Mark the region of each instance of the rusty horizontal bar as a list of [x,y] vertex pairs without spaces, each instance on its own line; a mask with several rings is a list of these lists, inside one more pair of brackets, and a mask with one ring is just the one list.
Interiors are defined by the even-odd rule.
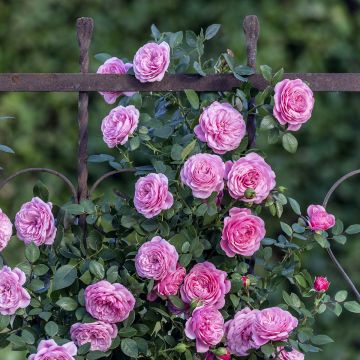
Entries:
[[[181,91],[185,89],[193,89],[197,91],[226,91],[239,86],[240,82],[231,74],[210,75],[203,77],[199,75],[189,74],[166,75],[161,82],[145,83],[140,83],[134,76],[128,75],[109,75],[89,73],[88,74],[72,73],[11,73],[7,74],[0,74],[0,92],[70,92],[111,91],[141,91],[145,92],[156,91]],[[360,92],[360,73],[287,73],[283,76],[290,79],[299,78],[309,83],[313,91],[335,91]],[[255,88],[262,89],[266,86],[266,82],[259,73],[248,77]]]

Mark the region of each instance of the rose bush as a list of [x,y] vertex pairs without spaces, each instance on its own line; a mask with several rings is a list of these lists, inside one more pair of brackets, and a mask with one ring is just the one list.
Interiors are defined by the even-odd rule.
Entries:
[[[106,163],[113,170],[132,174],[131,191],[124,193],[121,180],[111,200],[99,192],[78,203],[73,198],[61,206],[50,204],[47,188],[39,182],[34,188],[34,198],[22,206],[16,215],[0,211],[0,244],[2,251],[9,241],[22,241],[26,244],[24,261],[10,268],[3,257],[0,273],[0,347],[11,345],[14,350],[25,350],[31,360],[163,359],[270,359],[303,359],[306,353],[321,351],[321,346],[332,341],[329,336],[314,333],[317,315],[329,310],[339,317],[343,310],[360,313],[360,303],[347,299],[348,292],[342,289],[334,294],[327,279],[310,274],[301,261],[302,254],[318,245],[327,250],[334,241],[344,245],[348,237],[360,231],[359,225],[346,226],[320,205],[311,205],[305,215],[296,200],[288,196],[283,185],[276,184],[275,163],[258,149],[250,148],[253,141],[251,133],[246,134],[246,123],[256,121],[258,136],[266,138],[271,145],[281,141],[286,151],[295,152],[298,145],[293,133],[310,118],[315,100],[310,88],[300,80],[282,80],[283,70],[276,72],[264,65],[259,68],[269,85],[261,91],[252,87],[246,78],[255,71],[239,63],[230,50],[216,59],[208,59],[204,54],[205,45],[220,29],[215,23],[197,35],[191,31],[162,33],[152,25],[152,41],[139,49],[132,63],[103,53],[96,57],[103,62],[98,73],[132,74],[141,82],[161,81],[166,73],[196,72],[200,75],[231,73],[241,81],[234,91],[197,93],[190,89],[181,92],[143,93],[102,93],[107,103],[118,101],[102,122],[104,149],[111,148],[110,153],[89,156],[89,163]],[[279,221],[278,237],[266,237],[267,222],[273,217]]]

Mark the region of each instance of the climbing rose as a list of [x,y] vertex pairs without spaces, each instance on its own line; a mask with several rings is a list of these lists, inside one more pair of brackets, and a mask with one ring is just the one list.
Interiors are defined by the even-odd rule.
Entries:
[[221,340],[224,334],[224,321],[223,317],[220,312],[216,309],[210,306],[205,306],[203,307],[199,307],[194,310],[191,317],[187,321],[185,327],[185,333],[188,338],[192,339],[196,339],[196,348],[198,353],[204,353],[208,351],[210,347],[217,345]]
[[135,76],[141,83],[150,82],[161,81],[163,78],[169,66],[170,62],[170,47],[165,41],[159,44],[155,43],[150,43],[146,44],[137,51],[134,58],[133,63]]
[[[132,63],[124,63],[122,60],[114,57],[108,59],[98,68],[97,73],[100,74],[126,74],[131,67],[132,69]],[[120,95],[132,96],[135,93],[131,92],[126,92],[122,93],[122,92],[111,91],[109,92],[100,92],[104,99],[108,104],[113,104]]]
[[55,239],[56,233],[55,221],[51,210],[52,208],[52,203],[46,203],[38,197],[34,197],[30,202],[23,204],[20,210],[16,215],[15,220],[15,225],[17,232],[17,237],[27,244],[34,242],[35,245],[39,246],[43,244],[52,245]]
[[327,213],[324,207],[319,205],[310,205],[307,210],[307,213],[309,217],[308,223],[311,230],[315,231],[324,230],[324,231],[334,226],[335,224],[335,219],[334,215]]
[[138,179],[135,185],[135,190],[134,203],[136,210],[147,218],[151,218],[156,216],[162,212],[160,211],[166,210],[171,208],[173,204],[173,196],[168,189],[168,180],[166,176],[162,174],[151,173],[147,175]]
[[117,283],[112,284],[105,280],[103,280],[88,286],[85,290],[85,306],[88,313],[95,319],[109,323],[117,323],[125,320],[133,309],[135,304],[135,298],[129,290],[121,284]]
[[178,254],[174,246],[159,236],[155,236],[152,240],[145,243],[139,248],[135,258],[135,265],[137,274],[143,278],[158,280],[164,279],[170,272],[175,272],[178,260]]
[[220,157],[216,155],[204,154],[197,154],[190,157],[184,164],[180,173],[182,183],[190,187],[194,197],[204,199],[208,198],[213,192],[220,192],[224,187],[224,181],[223,181],[225,170],[225,165]]
[[229,216],[224,219],[224,225],[220,246],[225,252],[228,257],[233,257],[237,254],[245,256],[251,256],[259,249],[261,240],[265,237],[265,226],[264,222],[260,217],[253,215],[249,209],[235,208],[235,207],[229,210]]
[[290,350],[292,351],[287,352],[284,347],[278,347],[277,350],[279,352],[277,358],[280,360],[304,360],[305,358],[304,354],[295,349]]
[[255,316],[260,310],[251,310],[247,307],[236,313],[234,319],[230,320],[225,323],[225,336],[227,348],[229,349],[230,353],[239,356],[247,356],[250,349],[257,349],[260,345],[256,341],[254,337],[253,330],[253,325]]
[[253,324],[253,332],[254,340],[260,347],[269,341],[284,341],[288,339],[290,333],[296,328],[298,324],[298,320],[294,317],[287,311],[283,310],[278,307],[274,307],[270,308],[267,308],[260,311],[255,314],[255,318]]
[[139,117],[139,112],[133,105],[125,106],[120,106],[116,107],[110,111],[110,112],[102,121],[101,128],[104,142],[106,143],[109,148],[113,148],[119,145],[124,145],[128,140],[129,136],[133,134],[138,125]]
[[4,249],[7,245],[12,235],[12,224],[10,220],[6,214],[2,212],[1,208],[0,211],[0,251],[3,251]]
[[31,298],[28,292],[23,286],[26,281],[26,277],[23,271],[18,268],[14,268],[12,271],[9,266],[4,266],[0,271],[0,315],[12,315],[20,308],[26,308],[30,303]]
[[172,272],[170,272],[161,280],[155,285],[154,289],[158,294],[163,296],[176,295],[178,292],[180,286],[183,282],[184,279],[186,275],[186,269],[182,266],[178,264],[176,270]]
[[[275,178],[275,174],[270,167],[261,156],[255,153],[251,153],[241,158],[233,163],[229,160],[226,164],[226,172],[227,184],[230,195],[235,199],[245,202],[252,202],[259,204],[266,199],[270,192],[276,186]],[[251,189],[254,196],[248,197],[246,191]]]
[[298,79],[292,80],[286,79],[275,85],[274,105],[273,114],[281,125],[288,125],[287,129],[291,131],[296,131],[305,123],[310,119],[314,104],[313,92],[311,90],[302,80]]
[[74,360],[77,353],[77,348],[73,342],[69,342],[63,345],[57,345],[54,340],[42,340],[39,344],[37,349],[37,353],[29,356],[28,360]]
[[87,343],[91,344],[90,350],[94,351],[98,350],[99,351],[105,352],[111,347],[112,341],[117,335],[118,331],[117,327],[113,324],[109,324],[104,322],[98,321],[99,322],[87,323],[76,323],[71,326],[70,332],[71,338],[77,346],[81,346]]
[[326,292],[328,289],[330,285],[330,283],[327,279],[326,277],[318,276],[316,278],[315,276],[314,286],[314,290],[318,292]]
[[199,124],[195,127],[194,131],[199,140],[203,142],[207,142],[207,144],[216,154],[223,154],[229,151],[236,149],[245,135],[246,129],[245,123],[241,114],[228,103],[220,103],[215,101],[202,112],[199,119]]
[[221,309],[225,304],[225,295],[230,291],[231,285],[230,281],[227,278],[227,273],[218,269],[210,262],[202,262],[204,263],[199,263],[193,266],[188,275],[185,277],[184,282],[180,289],[181,296],[183,301],[190,304],[193,300],[198,301],[202,305],[211,305],[217,309]]

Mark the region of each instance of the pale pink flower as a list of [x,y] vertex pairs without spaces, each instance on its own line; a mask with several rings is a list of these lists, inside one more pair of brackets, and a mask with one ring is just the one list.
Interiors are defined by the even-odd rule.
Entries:
[[39,343],[36,354],[33,354],[28,357],[28,360],[74,360],[77,353],[77,348],[73,342],[69,342],[63,345],[57,345],[55,341],[51,339],[52,340],[43,340]]
[[292,349],[290,352],[286,351],[284,347],[278,347],[277,350],[279,352],[277,358],[280,360],[304,360],[305,358],[304,354],[295,349]]
[[155,284],[154,290],[160,295],[163,296],[175,295],[178,293],[180,285],[182,284],[184,279],[186,275],[186,269],[178,263],[176,270],[172,272],[169,272],[165,277]]
[[12,234],[12,224],[8,216],[0,209],[0,252],[4,250],[11,238]]
[[314,231],[327,230],[335,225],[335,219],[334,215],[327,213],[325,208],[323,206],[317,205],[310,205],[307,210],[307,215],[308,213],[309,218],[308,222],[310,229]]

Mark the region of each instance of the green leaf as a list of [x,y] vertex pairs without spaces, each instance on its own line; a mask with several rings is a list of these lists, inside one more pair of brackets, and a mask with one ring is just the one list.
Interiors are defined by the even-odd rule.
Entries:
[[154,129],[154,133],[153,131],[154,136],[164,139],[168,139],[171,135],[173,133],[173,129],[172,126],[168,125],[165,125],[159,128]]
[[262,120],[260,124],[260,130],[269,130],[275,127],[275,121],[271,115],[266,115]]
[[281,229],[282,229],[284,233],[290,237],[292,237],[292,232],[293,234],[292,228],[287,224],[283,222],[280,222]]
[[272,79],[272,84],[274,84],[274,85],[280,81],[282,80],[284,74],[284,70],[282,67],[281,69],[277,71],[274,75]]
[[88,353],[86,357],[87,360],[93,360],[104,359],[102,358],[106,357],[106,353],[99,351],[92,351]]
[[201,65],[197,62],[195,61],[193,64],[193,66],[197,73],[201,75],[202,76],[206,76],[206,74],[202,69]]
[[45,184],[38,180],[34,187],[33,192],[34,196],[38,197],[44,201],[45,202],[47,202],[49,198],[49,192]]
[[157,40],[161,37],[161,34],[159,30],[154,23],[153,25],[152,23],[151,28],[151,32],[154,39]]
[[325,237],[320,234],[315,233],[314,236],[314,238],[319,245],[323,248],[329,248],[330,246],[330,245],[329,241]]
[[99,53],[94,56],[97,61],[98,59],[98,61],[103,63],[107,60],[112,57],[110,54],[106,53]]
[[338,291],[335,296],[335,300],[338,302],[342,302],[345,301],[348,295],[348,292],[345,290],[340,290],[342,291]]
[[137,358],[138,356],[138,346],[135,340],[128,338],[126,338],[121,341],[121,349],[124,354],[132,358]]
[[59,307],[66,311],[74,311],[78,307],[78,303],[73,299],[69,297],[62,297],[64,298],[60,298],[56,303]]
[[209,40],[215,36],[219,30],[221,26],[220,24],[213,24],[209,26],[208,26],[205,32],[205,39],[208,40]]
[[140,144],[140,138],[137,136],[133,137],[132,137],[129,142],[129,146],[131,151],[133,151],[139,148]]
[[97,278],[99,279],[103,279],[105,275],[105,271],[104,266],[100,263],[94,260],[91,260],[89,264],[89,269],[92,274]]
[[294,135],[293,135],[289,133],[285,133],[282,137],[282,144],[285,150],[291,153],[295,153],[297,149],[298,145],[298,142]]
[[344,304],[345,310],[346,308],[349,312],[356,313],[360,313],[360,304],[358,302],[354,301],[347,301],[349,302],[345,302]]
[[171,149],[171,158],[176,161],[178,161],[182,160],[182,156],[181,154],[183,150],[183,147],[178,144],[174,144]]
[[185,89],[184,91],[189,102],[192,107],[197,110],[198,108],[199,110],[199,98],[197,94],[194,90],[190,89]]
[[70,214],[75,215],[80,215],[85,213],[85,210],[83,206],[78,204],[67,204],[63,206],[62,207],[62,208],[70,213]]
[[269,344],[266,344],[262,346],[261,347],[261,351],[268,357],[270,357],[273,353],[274,355],[275,350],[274,346],[272,344],[268,343]]
[[316,335],[311,337],[311,342],[316,345],[324,345],[330,343],[335,341],[327,335]]
[[189,47],[195,48],[197,45],[197,36],[193,31],[187,30],[185,34],[186,42]]
[[90,163],[98,163],[105,162],[114,161],[115,158],[113,156],[106,154],[99,154],[97,155],[90,155],[88,158],[87,162]]
[[288,200],[291,207],[295,214],[300,215],[301,215],[301,211],[299,203],[294,199],[289,197],[288,196]]
[[267,80],[269,82],[273,81],[272,80],[272,68],[267,65],[260,65],[260,69],[261,73],[265,80]]
[[121,328],[119,331],[119,336],[127,338],[135,336],[137,334],[137,330],[135,328],[131,327],[127,327],[125,328]]
[[179,32],[173,33],[170,35],[169,44],[171,48],[174,48],[178,46],[182,43],[183,37],[183,32],[181,31],[177,31]]
[[59,330],[58,326],[55,322],[51,321],[49,322],[47,322],[45,326],[45,331],[48,336],[53,337],[57,334]]
[[14,150],[7,146],[2,144],[0,144],[0,151],[8,153],[15,153]]
[[181,155],[182,160],[185,160],[190,154],[193,150],[196,144],[196,139],[195,139],[192,141],[182,150]]
[[350,225],[345,231],[345,233],[350,234],[348,235],[352,235],[355,234],[360,233],[360,224],[353,224],[355,225]]
[[336,222],[333,228],[331,228],[331,233],[332,231],[333,235],[338,235],[342,234],[343,230],[344,230],[344,226],[343,222],[339,219],[336,219]]
[[172,304],[177,308],[181,310],[185,308],[185,304],[184,303],[178,296],[174,295],[169,295],[168,297]]
[[33,243],[31,243],[25,247],[25,256],[29,262],[34,263],[39,259],[40,255],[40,251],[38,247]]
[[69,287],[73,284],[77,277],[77,271],[75,267],[71,265],[64,265],[57,269],[54,276],[54,283],[53,288],[54,290],[58,290]]
[[38,276],[42,276],[46,274],[49,270],[49,267],[44,264],[39,264],[34,267],[34,274]]
[[179,261],[181,265],[184,265],[182,266],[187,267],[191,261],[192,257],[192,255],[190,254],[182,254],[180,257]]
[[347,237],[343,235],[334,235],[333,237],[335,241],[343,245],[346,243],[347,239]]

